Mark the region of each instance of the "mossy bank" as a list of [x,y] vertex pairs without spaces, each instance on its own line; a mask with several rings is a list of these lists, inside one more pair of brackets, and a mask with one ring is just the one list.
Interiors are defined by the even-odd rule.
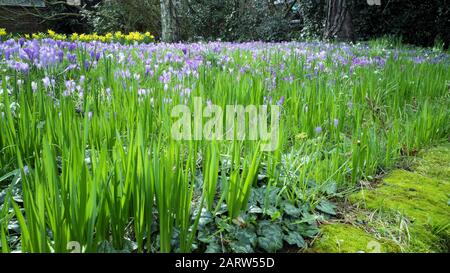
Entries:
[[348,197],[352,210],[343,213],[351,215],[352,222],[341,219],[322,225],[321,236],[314,243],[313,251],[320,252],[448,252],[450,247],[450,143],[422,152],[418,157],[410,158],[411,164],[409,170],[399,169],[393,171],[384,178],[382,182],[371,189],[362,189]]

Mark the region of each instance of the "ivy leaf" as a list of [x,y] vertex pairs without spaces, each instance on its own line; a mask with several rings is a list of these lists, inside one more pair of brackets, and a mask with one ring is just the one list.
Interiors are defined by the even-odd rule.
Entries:
[[9,231],[13,231],[17,234],[20,234],[20,226],[18,221],[16,220],[11,220],[7,226],[7,228]]
[[203,210],[202,211],[199,220],[199,227],[204,227],[208,224],[212,222],[213,222],[213,218],[210,212],[205,209]]
[[265,250],[266,252],[273,253],[282,248],[283,245],[281,240],[276,241],[270,238],[264,237],[259,237],[258,240],[258,246]]
[[124,247],[123,249],[118,251],[118,252],[123,253],[131,253],[137,250],[138,248],[137,243],[129,239],[125,239],[124,243]]
[[209,243],[205,252],[206,253],[221,253],[223,252],[221,247],[216,241],[212,241],[210,244]]
[[332,181],[332,182],[325,184],[323,187],[324,192],[329,195],[333,195],[336,194],[337,190],[337,186],[336,182]]
[[250,245],[242,243],[241,241],[234,241],[230,243],[230,246],[234,254],[235,253],[253,253],[254,251],[252,247]]
[[237,240],[231,242],[230,245],[231,248],[234,253],[250,253],[254,252],[254,251],[253,247],[256,246],[257,242],[257,236],[255,232],[247,228],[248,229],[243,229],[237,230],[233,237]]
[[272,221],[276,220],[277,219],[282,215],[280,211],[275,207],[270,207],[266,210],[266,214],[271,217]]
[[258,235],[261,237],[258,237],[258,246],[267,252],[271,253],[275,252],[279,250],[283,247],[283,236],[281,227],[268,221],[262,221],[258,227]]
[[326,200],[322,200],[316,208],[320,211],[325,213],[328,214],[332,215],[336,215],[336,214],[335,210],[336,206],[330,202]]
[[114,248],[110,242],[106,241],[103,241],[99,243],[98,248],[98,252],[101,253],[114,253],[116,252]]
[[284,236],[284,240],[289,244],[292,245],[296,245],[300,248],[302,248],[306,247],[306,243],[303,238],[298,232],[294,231],[289,231],[287,235]]
[[255,232],[248,229],[244,229],[236,232],[235,235],[236,240],[245,244],[252,246],[256,246],[257,240],[257,236]]
[[301,209],[296,207],[289,202],[285,201],[284,203],[283,201],[284,212],[288,215],[294,217],[299,217],[302,211]]
[[251,206],[249,209],[249,213],[252,214],[259,214],[263,213],[263,211],[260,207],[256,206]]
[[218,228],[218,229],[222,229],[228,232],[229,233],[233,233],[235,230],[235,226],[231,225],[225,218],[216,218],[216,221],[215,221]]
[[311,238],[314,238],[319,232],[320,231],[318,227],[317,226],[304,223],[298,225],[298,232],[304,236]]
[[197,238],[198,241],[208,244],[211,244],[213,241],[214,237],[206,232],[202,231],[199,231]]

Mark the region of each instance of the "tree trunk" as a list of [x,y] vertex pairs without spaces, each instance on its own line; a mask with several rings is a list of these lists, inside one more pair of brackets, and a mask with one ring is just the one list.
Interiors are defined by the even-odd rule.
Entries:
[[179,40],[178,29],[178,24],[176,14],[176,0],[160,0],[161,16],[161,28],[162,26],[161,37],[162,41],[167,42],[175,42]]
[[352,41],[354,40],[352,19],[351,16],[349,1],[347,0],[328,0],[328,10],[325,30],[324,35],[324,39],[335,39],[341,41]]

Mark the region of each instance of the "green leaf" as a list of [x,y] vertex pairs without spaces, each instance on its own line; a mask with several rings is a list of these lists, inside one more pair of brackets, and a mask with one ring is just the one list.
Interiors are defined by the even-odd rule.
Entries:
[[248,229],[243,229],[238,231],[237,231],[234,236],[236,240],[244,244],[252,246],[256,246],[257,240],[257,236],[255,232]]
[[116,252],[114,248],[110,242],[106,241],[101,241],[103,242],[100,242],[98,247],[97,250],[100,253],[114,253]]
[[332,195],[336,193],[337,191],[337,186],[336,182],[332,181],[333,182],[326,183],[323,187],[324,192],[329,195]]
[[270,238],[266,237],[259,237],[258,240],[258,246],[265,250],[267,252],[272,253],[282,248],[283,244],[282,245],[282,241],[278,240],[274,240]]
[[204,209],[201,212],[201,214],[199,220],[199,227],[204,227],[208,224],[212,222],[213,222],[213,218],[212,214],[208,211]]
[[249,209],[248,213],[253,214],[259,214],[263,213],[263,211],[260,207],[256,206],[251,206]]
[[294,231],[289,231],[287,235],[285,235],[283,239],[289,244],[292,245],[296,245],[300,248],[302,248],[306,247],[306,243],[303,238],[298,232]]
[[286,201],[282,203],[284,210],[285,213],[290,216],[295,217],[299,217],[302,211],[301,209],[296,207],[289,202]]
[[330,202],[326,200],[322,200],[316,208],[317,209],[322,212],[332,215],[336,215],[336,214],[335,210],[336,206]]
[[319,229],[316,225],[312,225],[304,223],[298,225],[298,229],[297,229],[300,234],[307,237],[312,238],[316,237],[320,230]]
[[281,227],[279,225],[272,223],[268,221],[262,221],[258,227],[258,246],[267,252],[271,253],[275,252],[279,250],[283,247],[283,236]]
[[270,216],[272,219],[273,220],[274,220],[281,216],[281,212],[275,207],[270,207],[266,210],[266,214]]
[[7,179],[13,176],[17,177],[20,176],[20,170],[18,169],[13,171],[12,171],[8,173],[1,177],[0,178],[0,185],[5,181],[7,181]]
[[216,242],[214,241],[209,244],[208,245],[206,250],[205,253],[219,253],[223,252],[222,249],[222,247]]
[[215,238],[208,232],[206,232],[201,230],[198,232],[197,239],[198,241],[207,244],[211,244],[214,240]]
[[[28,244],[32,244],[29,230],[26,223],[25,219],[17,204],[12,200],[11,199],[12,206],[13,204],[13,209],[19,223],[21,231],[22,243],[22,244],[26,243],[28,246]],[[27,248],[26,250],[28,251],[29,249]]]
[[230,243],[230,246],[234,254],[235,253],[253,253],[254,251],[254,250],[251,246],[251,245],[243,243],[242,241],[234,241]]

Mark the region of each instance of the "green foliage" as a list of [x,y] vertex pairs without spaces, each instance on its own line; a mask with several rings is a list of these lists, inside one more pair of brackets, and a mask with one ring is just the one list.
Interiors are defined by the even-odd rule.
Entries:
[[184,39],[193,40],[203,39],[208,40],[245,41],[259,40],[266,41],[275,41],[288,40],[298,38],[300,29],[296,25],[292,25],[291,22],[297,12],[293,7],[291,2],[278,5],[269,1],[262,1],[254,0],[248,1],[222,0],[201,0],[199,1],[184,1],[182,9],[178,11],[180,15],[184,19],[181,27],[184,33]]
[[[5,65],[2,76],[0,102],[0,237],[3,251],[20,250],[24,252],[67,252],[67,242],[79,241],[84,252],[109,251],[161,252],[220,251],[250,252],[255,250],[282,251],[286,244],[304,248],[318,232],[317,221],[336,214],[336,207],[327,200],[364,179],[370,179],[381,170],[392,168],[399,158],[447,137],[449,130],[448,62],[414,62],[416,57],[441,58],[441,52],[384,49],[385,41],[379,40],[369,45],[291,44],[264,44],[261,50],[224,46],[220,43],[181,45],[153,50],[157,45],[121,48],[115,53],[130,57],[121,63],[106,49],[95,66],[69,70],[67,58],[47,69],[32,68],[25,76]],[[171,109],[181,102],[180,92],[174,85],[190,86],[192,96],[199,96],[221,106],[240,104],[266,105],[269,93],[274,103],[283,97],[279,149],[273,152],[262,152],[257,142],[226,141],[219,143],[203,141],[174,141],[171,137]],[[179,69],[182,63],[161,61],[154,68],[155,76],[145,75],[145,61],[164,60],[169,53],[178,60],[191,61],[189,50],[205,49],[193,57],[205,57],[210,63],[202,62],[194,73],[168,83],[168,90],[159,80],[160,75],[170,69]],[[425,179],[431,186],[417,184],[413,175],[389,188],[403,196],[416,197],[409,187],[417,187],[416,193],[430,190],[426,201],[439,199],[441,210],[448,207],[448,190],[439,180]],[[75,79],[85,91],[69,96],[63,96],[67,79]],[[354,65],[336,60],[340,57],[347,61],[376,60],[387,55],[383,67],[375,63]],[[82,65],[89,56],[86,48],[80,46],[73,50]],[[41,82],[46,73],[55,76],[55,86],[45,88]],[[448,216],[431,208],[420,198],[417,202],[444,221]],[[436,235],[446,231],[446,221],[431,224]],[[387,195],[385,204],[400,207],[409,203],[401,199],[390,200]],[[125,70],[142,77],[120,77],[118,72]],[[152,91],[142,98],[137,91],[141,88]],[[268,81],[276,68],[278,73],[274,84]],[[193,110],[193,101],[186,97],[186,106]],[[417,208],[417,218],[425,218],[425,213]],[[10,228],[11,223],[20,226],[20,230]],[[379,208],[384,202],[369,203]],[[220,64],[225,53],[229,61]],[[253,69],[253,74],[243,68],[247,65]],[[282,80],[294,74],[296,80]],[[379,190],[380,195],[388,194],[388,190]],[[33,81],[38,87],[32,91]]]
[[94,6],[87,6],[80,12],[87,23],[87,26],[91,32],[96,32],[100,34],[104,34],[110,32],[120,31],[127,32],[139,31],[144,32],[148,31],[159,37],[160,29],[160,13],[159,0],[136,0],[130,1],[112,0],[110,1],[101,1]]
[[[178,1],[176,16],[180,38],[187,41],[208,40],[247,41],[253,40],[278,41],[297,39],[317,39],[323,36],[327,11],[327,0],[281,1],[194,0]],[[409,1],[396,0],[390,1],[381,1],[381,5],[368,5],[366,1],[349,0],[351,7],[352,19],[356,40],[367,40],[387,36],[396,37],[406,43],[427,46],[448,47],[450,40],[448,17],[450,13],[447,1],[443,0]],[[48,28],[67,33],[78,32],[97,32],[101,34],[116,31],[130,32],[135,31],[149,31],[159,38],[161,29],[160,4],[158,0],[147,0],[125,1],[120,0],[102,1],[88,1],[81,7],[70,6],[61,1],[52,0],[48,2],[46,11],[33,13]]]
[[[450,41],[450,35],[448,31],[450,27],[448,19],[450,11],[447,1],[443,0],[409,1],[396,0],[388,1],[381,1],[381,5],[368,5],[366,1],[362,1],[350,0],[352,19],[356,40],[367,40],[385,36],[389,36],[396,37],[407,43],[423,46],[433,46],[435,43],[449,45]],[[302,38],[318,38],[322,37],[327,13],[326,12],[327,1],[321,0],[307,0],[305,1],[299,1],[300,9],[303,19],[303,25],[301,34]]]
[[409,1],[395,0],[390,1],[381,1],[381,6],[368,6],[365,1],[353,1],[353,23],[356,35],[362,39],[369,39],[386,35],[401,37],[403,42],[413,44],[424,46],[433,46],[437,38],[445,43],[448,48],[450,41],[450,34],[448,30],[450,26],[448,18],[450,14],[449,6],[447,1],[442,0]]
[[[252,188],[249,203],[249,209],[238,217],[231,219],[225,216],[226,210],[226,205],[216,211],[216,217],[206,210],[202,212],[199,223],[198,248],[207,252],[217,252],[251,253],[256,251],[277,252],[281,251],[289,246],[304,249],[308,247],[307,239],[314,238],[318,232],[317,221],[325,216],[320,213],[311,214],[308,204],[303,204],[300,206],[295,205],[281,197],[277,198],[280,192],[278,188],[269,188],[264,186],[260,187]],[[270,196],[268,203],[266,200],[266,196]]]
[[306,39],[314,39],[321,38],[325,27],[326,11],[327,0],[305,0],[303,1],[299,1],[299,9],[301,13],[303,19],[302,23],[301,38]]

